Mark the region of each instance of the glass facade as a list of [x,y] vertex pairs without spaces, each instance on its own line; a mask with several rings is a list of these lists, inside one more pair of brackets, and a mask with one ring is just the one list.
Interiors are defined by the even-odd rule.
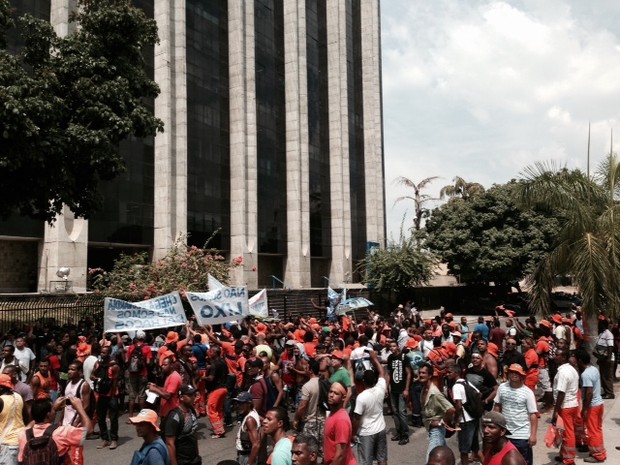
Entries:
[[307,52],[308,119],[309,146],[310,226],[311,257],[329,257],[331,253],[330,176],[329,124],[328,89],[326,8],[325,2],[320,0],[306,0]]
[[[118,148],[126,163],[126,172],[114,180],[101,183],[99,189],[104,199],[102,209],[89,218],[89,243],[95,243],[94,247],[105,247],[101,250],[108,250],[107,247],[116,247],[121,244],[135,244],[147,248],[153,245],[154,187],[154,137],[150,137],[143,139],[131,138],[122,142]],[[144,51],[147,73],[152,80],[154,73],[154,48],[150,47]],[[153,0],[133,0],[134,5],[142,9],[148,18],[153,18]],[[89,253],[88,267],[103,266],[97,259],[98,253]],[[154,99],[148,99],[144,102],[150,110],[154,110]]]
[[[347,68],[349,115],[349,164],[350,186],[350,201],[353,268],[356,269],[356,262],[364,258],[366,250],[366,216],[365,193],[365,171],[364,148],[362,60],[361,37],[361,0],[349,0],[349,5],[347,17]],[[377,170],[382,169],[378,165]]]
[[188,220],[189,244],[203,246],[210,236],[219,229],[218,233],[208,245],[223,250],[230,250],[230,168],[229,117],[228,14],[226,0],[186,0],[187,103],[188,195]]
[[272,254],[285,255],[287,251],[286,178],[286,137],[285,114],[284,63],[283,0],[255,0],[254,5],[255,27],[255,54],[257,129],[258,177],[258,252],[262,254]]

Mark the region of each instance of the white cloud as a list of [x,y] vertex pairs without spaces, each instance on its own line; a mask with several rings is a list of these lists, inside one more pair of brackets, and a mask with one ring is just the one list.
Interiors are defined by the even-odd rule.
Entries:
[[585,167],[589,121],[592,128],[591,154],[594,165],[609,151],[611,128],[620,133],[620,42],[617,31],[620,6],[611,0],[597,2],[596,9],[579,0],[461,1],[445,0],[389,0],[382,2],[382,27],[386,181],[388,228],[396,237],[406,206],[404,201],[392,208],[395,198],[408,193],[391,182],[402,174],[416,181],[431,176],[441,176],[427,192],[434,195],[456,175],[488,186],[515,178],[525,166],[539,160],[553,159],[574,167]]

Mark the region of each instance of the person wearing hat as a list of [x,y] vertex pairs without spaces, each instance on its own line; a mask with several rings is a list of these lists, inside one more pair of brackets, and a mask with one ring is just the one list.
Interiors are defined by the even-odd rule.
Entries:
[[159,417],[155,411],[148,409],[143,409],[135,416],[129,418],[130,423],[135,425],[137,436],[143,438],[143,443],[139,450],[134,452],[131,464],[137,459],[136,455],[139,454],[143,457],[142,465],[151,465],[170,464],[170,456],[166,445],[160,435],[160,429],[158,425],[158,421]]
[[237,435],[235,444],[237,453],[237,462],[241,465],[256,465],[261,447],[261,441],[259,435],[259,430],[261,423],[261,418],[257,411],[254,407],[252,395],[246,391],[242,391],[233,400],[237,402],[238,410],[243,417]]
[[183,385],[179,391],[179,406],[168,413],[163,423],[164,427],[163,435],[167,446],[170,459],[170,465],[200,465],[202,460],[199,454],[198,443],[196,433],[198,425],[196,412],[193,408],[198,391],[191,385]]
[[0,463],[8,465],[17,465],[18,445],[18,433],[25,427],[22,416],[23,402],[21,396],[13,391],[14,386],[10,376],[5,374],[0,374]]
[[[518,346],[516,338],[512,336],[508,336],[504,343],[504,351],[501,358],[500,363],[502,367],[502,371],[506,380],[507,380],[507,370],[509,366],[515,363],[521,365],[525,369],[527,367],[523,353],[518,350]],[[537,362],[537,356],[536,358],[536,364]]]
[[495,400],[494,410],[503,414],[507,421],[507,428],[511,432],[505,436],[510,440],[519,451],[528,465],[533,465],[533,453],[532,448],[537,442],[538,417],[538,410],[535,395],[524,383],[527,374],[521,364],[515,363],[508,366],[507,373],[508,380],[500,385]]
[[351,387],[352,385],[350,373],[344,365],[345,361],[345,357],[341,350],[334,350],[331,354],[331,365],[333,372],[329,379],[330,383],[339,382],[347,388],[347,394],[344,401],[345,409],[348,404],[351,394]]
[[485,414],[482,419],[483,441],[485,445],[486,454],[483,461],[483,465],[526,465],[525,459],[514,445],[510,442],[506,436],[511,434],[508,429],[505,416],[500,412],[492,411]]

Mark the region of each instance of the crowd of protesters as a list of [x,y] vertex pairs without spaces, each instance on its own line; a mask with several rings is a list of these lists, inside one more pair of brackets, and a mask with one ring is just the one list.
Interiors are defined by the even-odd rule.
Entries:
[[[461,463],[504,463],[494,453],[531,465],[541,411],[549,411],[553,425],[560,423],[564,432],[558,461],[573,465],[578,451],[587,452],[586,463],[606,460],[602,426],[604,399],[612,398],[620,336],[618,327],[601,315],[593,354],[597,367],[582,346],[587,333],[579,308],[538,321],[531,317],[521,321],[508,310],[498,307],[495,317],[479,317],[475,326],[442,310],[434,319],[424,320],[410,302],[385,317],[371,311],[358,321],[346,315],[267,322],[249,318],[212,327],[199,325],[192,319],[184,327],[122,334],[104,333],[89,319],[55,328],[38,324],[9,331],[0,340],[0,464],[28,463],[31,438],[49,434],[65,464],[84,464],[83,438],[98,440],[97,449],[117,449],[120,416],[125,414],[144,442],[134,461],[147,464],[199,465],[201,461],[196,433],[200,417],[207,417],[213,441],[235,434],[235,453],[230,457],[241,465],[304,465],[321,460],[327,465],[388,464],[388,444],[407,446],[412,428],[425,428],[428,435],[427,462],[443,454],[447,436],[457,435]],[[395,427],[389,439],[384,416],[385,408],[393,415]]]

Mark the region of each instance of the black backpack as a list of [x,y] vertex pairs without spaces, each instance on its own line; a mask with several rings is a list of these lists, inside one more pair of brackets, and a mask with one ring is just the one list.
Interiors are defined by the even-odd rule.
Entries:
[[319,397],[317,406],[320,412],[325,413],[330,410],[328,402],[328,397],[329,391],[331,387],[331,381],[324,379],[319,379]]
[[467,381],[463,380],[464,381],[457,381],[457,383],[461,384],[464,388],[466,396],[466,401],[463,405],[464,410],[474,419],[479,419],[483,416],[484,412],[484,406],[482,402],[482,397],[480,392]]
[[265,390],[266,391],[265,396],[265,404],[266,410],[271,409],[274,405],[277,399],[279,393],[277,388],[271,376],[263,378]]
[[43,435],[36,437],[33,434],[33,429],[29,427],[26,431],[26,437],[27,441],[24,449],[22,465],[58,465],[62,463],[63,458],[59,457],[57,445],[52,437],[53,433],[57,426],[52,424],[44,431]]
[[143,351],[143,346],[139,346],[135,344],[132,351],[131,356],[129,360],[128,369],[129,373],[135,374],[139,374],[146,367],[146,363]]

